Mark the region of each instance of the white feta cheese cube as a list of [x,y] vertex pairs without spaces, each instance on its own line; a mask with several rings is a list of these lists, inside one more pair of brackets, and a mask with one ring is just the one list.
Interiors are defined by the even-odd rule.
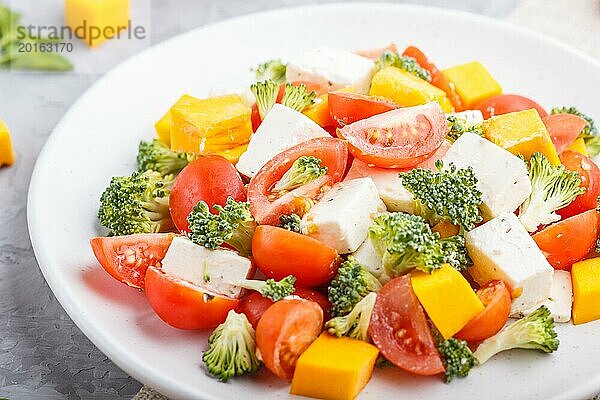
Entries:
[[483,122],[484,120],[482,112],[479,110],[465,110],[465,111],[447,114],[447,116],[451,115],[456,117],[459,118],[465,119],[469,124],[479,124]]
[[249,259],[241,256],[233,251],[225,249],[218,249],[212,250],[196,244],[181,235],[174,238],[162,262],[162,269],[165,273],[192,284],[209,293],[234,298],[240,297],[242,289],[232,283],[248,278],[252,271],[252,265]]
[[401,211],[411,213],[415,213],[415,206],[414,197],[411,192],[404,188],[398,175],[401,170],[372,167],[366,163],[355,158],[352,163],[347,175],[345,181],[353,180],[359,178],[369,177],[373,180],[379,195],[389,211]]
[[489,220],[505,212],[513,212],[527,199],[532,190],[525,163],[519,158],[506,150],[472,132],[466,132],[459,137],[443,157],[444,164],[446,168],[452,163],[458,168],[472,167],[474,173],[478,180],[477,187],[482,193],[482,201],[481,210],[485,219]]
[[311,208],[309,212],[304,215],[301,222],[302,233],[306,234],[336,249],[340,254],[351,253],[357,249],[367,236],[369,228],[376,214],[383,211],[376,187],[371,178],[361,178],[337,183],[332,189],[325,193],[321,200]]
[[252,136],[248,145],[247,151],[242,154],[236,166],[237,170],[244,175],[251,178],[272,158],[278,154],[298,144],[311,139],[319,137],[331,137],[328,133],[312,120],[305,115],[281,104],[275,104],[257,130]]
[[390,279],[383,267],[383,263],[382,258],[374,247],[368,235],[366,239],[352,255],[356,260],[360,264],[368,270],[372,274],[383,284],[389,281]]
[[308,81],[317,83],[325,89],[325,91],[330,91],[350,86],[354,88],[357,93],[368,94],[372,77],[374,73],[374,64],[373,60],[358,55],[348,51],[321,46],[308,51],[293,59],[288,63],[286,71],[286,79],[288,82],[299,81]]
[[466,233],[465,238],[468,252],[474,264],[468,271],[473,278],[478,284],[483,285],[492,280],[502,280],[508,283],[513,291],[513,301],[511,309],[511,315],[521,315],[537,308],[548,298],[552,284],[553,269],[534,241],[513,213],[505,213]]
[[569,322],[571,318],[573,296],[572,281],[570,272],[562,270],[555,270],[549,297],[543,304],[547,306],[556,322]]

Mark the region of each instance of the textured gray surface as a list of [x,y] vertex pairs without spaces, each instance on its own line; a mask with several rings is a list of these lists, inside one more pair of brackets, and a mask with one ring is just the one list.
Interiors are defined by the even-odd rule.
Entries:
[[[0,170],[0,396],[15,399],[130,399],[142,386],[113,364],[78,330],[55,299],[39,271],[31,248],[26,225],[26,196],[30,177],[36,157],[54,126],[70,106],[99,76],[88,74],[69,74],[63,75],[10,73],[0,72],[0,117],[6,121],[11,129],[18,159],[15,166]],[[152,43],[158,42],[189,29],[236,15],[283,6],[323,2],[294,0],[269,1],[229,0],[152,1]],[[458,0],[452,1],[432,0],[419,3],[457,8],[496,17],[507,17],[517,1]],[[115,46],[103,49],[102,68],[107,68],[127,56],[131,49]],[[22,9],[29,19],[44,11],[36,6]],[[75,58],[85,60],[85,51],[78,47]],[[60,23],[60,13],[55,13],[56,23]],[[20,0],[12,3],[23,5]]]

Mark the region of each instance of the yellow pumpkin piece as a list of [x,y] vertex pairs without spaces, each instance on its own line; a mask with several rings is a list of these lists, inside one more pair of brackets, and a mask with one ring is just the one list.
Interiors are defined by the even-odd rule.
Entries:
[[402,106],[413,106],[425,104],[433,101],[437,101],[445,112],[449,113],[454,111],[453,107],[443,91],[424,80],[396,67],[386,67],[379,71],[373,76],[371,84],[370,95],[384,97],[389,99]]
[[[85,35],[80,37],[89,47],[95,47],[115,36],[122,30],[127,29],[130,21],[130,0],[65,0],[65,19],[67,24],[73,31],[77,35],[84,31],[81,27],[87,27]],[[101,32],[95,32],[96,28]]]
[[332,118],[330,114],[328,102],[328,95],[327,93],[317,97],[314,104],[306,109],[302,112],[311,119],[321,127],[326,127],[336,125]]
[[9,166],[13,164],[15,159],[10,134],[8,128],[4,122],[0,119],[0,167],[5,166]]
[[456,66],[441,71],[447,79],[452,83],[466,108],[470,107],[482,100],[498,95],[502,93],[502,88],[481,63],[474,61],[469,63]]
[[329,400],[351,400],[355,398],[369,381],[379,352],[375,346],[365,342],[344,337],[337,338],[323,332],[299,357],[296,365],[290,391],[291,394]]
[[448,264],[444,264],[440,269],[435,270],[430,274],[414,270],[411,274],[411,281],[414,292],[428,315],[445,339],[451,337],[458,332],[472,319],[484,310],[484,306],[462,274]]
[[251,115],[251,109],[246,106],[239,95],[226,95],[204,99],[186,98],[179,101],[170,109],[171,119],[171,149],[175,151],[202,154],[212,153],[214,149],[209,146],[217,146],[220,151],[247,143],[252,134]]
[[232,163],[235,164],[237,163],[241,155],[247,150],[248,145],[247,143],[242,145],[241,145],[231,149],[219,152],[214,153],[222,156]]
[[571,272],[574,299],[572,312],[574,324],[581,324],[595,320],[600,319],[600,257],[598,257],[574,263]]
[[535,109],[530,109],[496,116],[484,121],[483,128],[486,138],[501,147],[516,155],[522,155],[528,159],[534,152],[541,152],[552,164],[556,165],[560,164],[559,157],[543,122]]
[[582,138],[578,138],[572,143],[571,143],[567,149],[573,151],[577,152],[586,156],[589,156],[586,145],[585,144],[585,140]]

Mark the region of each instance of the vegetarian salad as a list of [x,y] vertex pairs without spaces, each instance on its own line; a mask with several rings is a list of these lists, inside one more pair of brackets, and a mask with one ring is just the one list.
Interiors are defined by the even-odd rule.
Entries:
[[574,107],[554,107],[549,113],[532,99],[502,92],[501,87],[481,63],[472,62],[440,70],[417,47],[407,47],[402,53],[394,46],[355,53],[323,46],[284,62],[274,59],[254,68],[255,80],[247,93],[198,98],[184,94],[156,124],[157,138],[139,143],[138,169],[129,176],[114,176],[101,196],[98,218],[108,236],[91,238],[92,249],[102,267],[118,281],[144,292],[152,308],[163,321],[178,329],[212,330],[202,358],[206,373],[222,381],[264,369],[291,383],[290,393],[324,399],[353,399],[368,382],[376,366],[391,365],[417,375],[440,375],[447,383],[484,364],[500,352],[520,347],[552,354],[559,347],[555,323],[582,324],[600,318],[600,258],[596,252],[599,220],[600,171],[593,158],[600,153],[600,135],[593,121]]

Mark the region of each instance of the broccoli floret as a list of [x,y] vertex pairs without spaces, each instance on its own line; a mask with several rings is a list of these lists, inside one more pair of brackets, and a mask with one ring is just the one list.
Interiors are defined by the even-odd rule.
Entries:
[[377,71],[390,66],[396,67],[402,69],[411,74],[428,82],[431,82],[432,78],[430,72],[420,66],[414,58],[406,56],[401,56],[393,51],[385,51],[375,62],[376,69]]
[[365,296],[362,300],[357,303],[347,315],[335,317],[326,322],[325,327],[329,333],[338,337],[345,336],[355,339],[369,342],[368,330],[372,312],[376,299],[377,295],[374,291]]
[[173,151],[159,140],[155,139],[151,142],[140,141],[137,158],[138,170],[140,172],[151,170],[156,171],[164,175],[178,174],[185,166],[195,158],[193,154],[181,153]]
[[266,281],[256,280],[243,280],[235,282],[230,282],[230,283],[247,289],[256,291],[273,301],[278,301],[293,294],[295,290],[294,285],[297,279],[293,275],[289,275],[279,281],[275,281],[274,279],[267,279]]
[[548,224],[560,220],[562,217],[555,212],[571,203],[576,197],[585,192],[585,188],[580,186],[581,180],[577,172],[568,170],[562,165],[552,165],[543,154],[538,152],[533,154],[527,164],[532,188],[532,193],[519,208],[519,218],[521,222],[529,232],[535,232],[540,225]]
[[280,218],[280,226],[285,229],[292,231],[292,232],[301,233],[301,219],[297,214],[293,213],[294,214],[286,215],[282,215]]
[[461,226],[464,230],[470,230],[483,219],[478,206],[482,203],[482,193],[476,188],[477,180],[471,167],[458,170],[452,163],[448,169],[443,169],[443,164],[439,159],[436,163],[437,171],[432,171],[428,169],[418,168],[400,174],[403,186],[415,196],[417,213],[427,219],[434,225],[445,219],[449,220],[452,224]]
[[457,117],[453,115],[449,115],[447,118],[449,130],[446,138],[453,142],[459,138],[463,133],[467,132],[471,132],[475,133],[480,136],[484,136],[483,128],[481,123],[476,124],[470,123],[465,119]]
[[278,84],[285,82],[286,72],[286,65],[280,60],[270,60],[265,62],[258,65],[255,70],[255,75],[256,81],[262,81],[271,80]]
[[278,92],[279,88],[278,84],[271,80],[266,80],[268,81],[258,82],[251,85],[250,88],[255,97],[257,106],[261,120],[263,120],[267,114],[272,108],[276,102]]
[[415,268],[428,273],[441,267],[444,261],[444,256],[438,233],[432,232],[430,227],[422,217],[399,212],[379,215],[369,229],[369,237],[376,250],[382,257],[384,267],[388,276],[396,277],[404,274]]
[[313,156],[301,156],[295,161],[289,169],[274,186],[273,191],[274,192],[290,191],[313,181],[321,176],[326,174],[329,169],[325,166],[321,167],[322,160],[319,159]]
[[315,103],[316,94],[314,91],[308,92],[306,85],[302,84],[298,85],[293,85],[289,83],[286,83],[283,97],[280,103],[295,110],[301,112],[307,107]]
[[225,382],[232,377],[256,372],[260,368],[261,364],[256,355],[256,347],[255,331],[245,315],[231,310],[228,314],[226,320],[213,331],[208,340],[209,347],[203,354],[202,358],[210,374]]
[[461,340],[454,338],[449,338],[438,343],[437,347],[442,359],[445,369],[445,379],[446,383],[451,382],[456,377],[466,377],[472,368],[478,365],[478,361],[470,350],[466,341]]
[[587,121],[588,124],[580,134],[580,137],[588,138],[589,137],[599,135],[598,130],[595,124],[594,120],[587,115],[581,112],[575,107],[566,107],[556,107],[551,109],[551,114],[572,114],[580,117]]
[[331,315],[336,316],[344,315],[350,312],[359,301],[371,292],[375,292],[381,289],[381,284],[372,274],[356,261],[353,257],[349,257],[348,260],[341,264],[335,277],[331,282],[328,291],[328,297],[332,305],[331,311]]
[[170,231],[174,226],[170,216],[169,207],[169,199],[170,191],[173,181],[173,176],[162,176],[159,172],[153,171],[135,172],[130,176],[113,177],[109,185],[101,195],[98,216],[100,223],[109,229],[109,235],[126,235],[140,233],[152,233]]
[[458,271],[464,271],[473,264],[466,248],[464,236],[456,235],[451,237],[440,239],[443,255],[444,253],[444,262],[450,265]]
[[246,256],[251,254],[251,243],[253,234],[257,224],[249,211],[249,202],[237,202],[230,196],[226,202],[225,208],[215,204],[214,208],[219,214],[212,214],[208,206],[204,201],[200,201],[193,209],[187,219],[190,231],[189,238],[195,243],[211,249],[215,249],[225,242],[235,248],[241,254]]
[[535,349],[550,353],[558,349],[559,343],[555,329],[554,319],[551,316],[550,312],[546,306],[541,306],[531,314],[505,327],[495,335],[482,342],[477,349],[474,354],[480,364],[485,363],[489,358],[502,351],[516,348],[531,349]]

